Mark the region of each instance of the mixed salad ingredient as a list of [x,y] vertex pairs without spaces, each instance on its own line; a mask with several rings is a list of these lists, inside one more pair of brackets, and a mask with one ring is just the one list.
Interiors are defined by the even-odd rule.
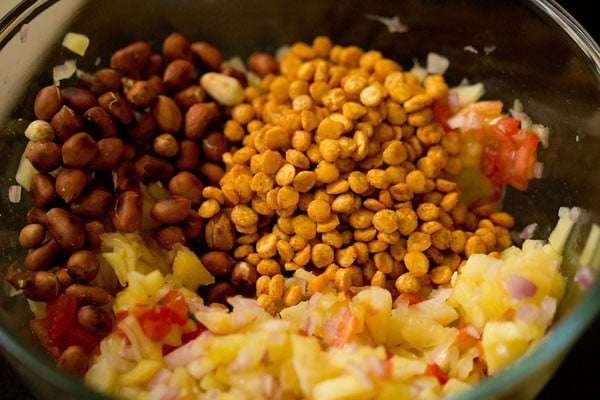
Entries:
[[[517,103],[508,113],[500,101],[479,101],[483,85],[447,87],[439,54],[430,69],[408,71],[378,51],[338,45],[321,35],[311,43],[296,42],[275,56],[264,51],[227,61],[214,45],[173,33],[165,38],[159,50],[140,40],[113,53],[109,66],[41,88],[34,102],[35,119],[24,132],[28,141],[16,179],[31,194],[32,206],[18,241],[28,251],[23,268],[10,268],[6,279],[29,299],[36,317],[31,326],[58,365],[104,391],[127,398],[306,398],[333,399],[406,397],[429,398],[462,390],[521,356],[545,334],[563,290],[560,238],[569,234],[564,222],[552,242],[526,240],[520,250],[511,240],[514,217],[498,209],[505,185],[524,190],[529,180],[542,175],[535,155],[539,143],[547,143],[547,129],[528,120]],[[65,41],[76,52],[84,52],[88,44],[77,36]]]

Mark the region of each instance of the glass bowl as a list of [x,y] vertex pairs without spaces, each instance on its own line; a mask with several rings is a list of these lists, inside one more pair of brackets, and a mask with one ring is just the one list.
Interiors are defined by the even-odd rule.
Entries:
[[[8,195],[24,145],[23,130],[33,117],[32,106],[37,87],[52,83],[51,68],[74,56],[60,46],[63,35],[69,31],[83,33],[92,39],[86,55],[77,59],[77,68],[93,71],[98,63],[106,64],[110,52],[135,40],[147,40],[155,46],[170,32],[178,31],[190,37],[214,43],[229,57],[237,55],[243,58],[256,49],[273,50],[295,41],[311,41],[315,35],[328,35],[335,43],[379,50],[409,69],[415,59],[423,63],[428,52],[436,52],[451,60],[445,77],[450,84],[457,84],[464,78],[485,84],[487,97],[511,104],[518,98],[531,118],[551,128],[550,146],[538,155],[545,165],[543,178],[531,182],[526,192],[507,190],[504,208],[516,216],[519,229],[536,221],[541,236],[547,236],[557,219],[557,211],[561,206],[580,207],[585,211],[586,224],[576,227],[566,246],[564,272],[568,278],[567,292],[560,305],[555,323],[538,348],[502,372],[460,395],[460,399],[504,398],[526,399],[535,397],[557,369],[572,347],[596,317],[600,309],[600,281],[583,293],[573,279],[590,223],[599,223],[600,201],[600,51],[597,44],[563,8],[551,0],[488,2],[473,0],[326,1],[322,0],[289,1],[139,0],[69,1],[23,1],[0,21],[0,154],[4,161],[0,167],[0,273],[3,277],[10,263],[22,261],[24,253],[17,245],[17,236],[31,202],[26,195],[18,202]],[[0,347],[3,355],[36,397],[44,399],[101,399],[105,397],[55,368],[52,360],[44,354],[28,326],[32,315],[24,298],[12,295],[10,286],[3,280],[0,284]],[[409,29],[404,33],[395,33],[367,15],[398,17]]]

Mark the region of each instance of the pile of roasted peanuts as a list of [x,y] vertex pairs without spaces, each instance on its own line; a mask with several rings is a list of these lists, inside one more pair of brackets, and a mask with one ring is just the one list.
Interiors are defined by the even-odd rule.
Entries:
[[[33,106],[36,118],[24,132],[30,141],[25,156],[37,170],[30,187],[33,205],[18,241],[28,250],[24,272],[12,271],[9,281],[33,300],[48,301],[63,292],[77,296],[80,306],[106,306],[119,288],[98,284],[98,254],[103,232],[118,231],[127,233],[143,231],[145,187],[158,182],[170,191],[168,198],[157,201],[146,212],[153,222],[148,232],[141,232],[167,251],[183,244],[197,252],[204,265],[218,280],[214,285],[200,289],[207,303],[222,302],[234,293],[255,296],[264,308],[274,313],[330,286],[344,293],[353,286],[372,285],[388,288],[396,298],[403,293],[416,294],[449,282],[453,274],[472,253],[494,253],[511,245],[512,216],[485,206],[472,209],[462,203],[459,188],[451,178],[462,171],[460,134],[446,130],[435,120],[432,105],[447,98],[448,86],[441,75],[428,75],[423,81],[377,51],[333,44],[328,37],[316,37],[311,44],[296,42],[277,60],[269,53],[257,52],[248,57],[246,67],[224,62],[222,53],[212,45],[174,33],[165,38],[158,54],[144,41],[135,42],[113,53],[109,67],[81,75],[74,87],[47,86],[40,90]],[[293,277],[299,269],[313,273],[306,286]]]

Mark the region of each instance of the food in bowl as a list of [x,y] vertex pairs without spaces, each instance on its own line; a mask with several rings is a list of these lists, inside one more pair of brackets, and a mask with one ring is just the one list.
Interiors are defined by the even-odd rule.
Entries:
[[18,182],[31,193],[33,204],[19,242],[30,250],[24,261],[25,272],[13,267],[6,278],[29,298],[36,317],[31,326],[60,367],[78,375],[102,391],[123,397],[180,398],[196,395],[279,398],[385,398],[402,394],[417,398],[455,393],[498,371],[536,344],[550,324],[565,285],[560,270],[562,245],[579,211],[562,209],[560,222],[548,243],[527,239],[520,249],[512,245],[513,216],[498,210],[504,184],[523,189],[542,169],[535,156],[539,141],[546,144],[548,129],[530,122],[516,105],[509,116],[500,101],[480,101],[481,85],[448,88],[439,65],[408,71],[376,51],[336,45],[321,35],[311,43],[295,42],[278,58],[263,52],[253,54],[245,65],[237,59],[225,60],[213,45],[174,33],[166,37],[158,54],[142,40],[114,52],[109,66],[94,72],[79,71],[75,87],[49,85],[40,90],[33,107],[37,118],[25,132],[29,140],[18,175]]

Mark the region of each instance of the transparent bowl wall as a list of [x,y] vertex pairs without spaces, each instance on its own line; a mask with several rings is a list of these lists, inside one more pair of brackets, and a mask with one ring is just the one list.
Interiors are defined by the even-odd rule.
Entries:
[[[339,1],[309,0],[252,2],[240,0],[214,1],[105,0],[101,2],[71,1],[26,1],[0,22],[0,153],[3,161],[0,166],[0,272],[3,276],[8,264],[22,261],[24,254],[17,246],[17,236],[31,204],[25,193],[20,203],[8,202],[8,187],[14,184],[14,175],[25,144],[23,129],[33,117],[32,106],[37,87],[52,83],[51,68],[67,59],[76,59],[78,68],[91,71],[107,64],[110,52],[135,40],[148,40],[158,52],[162,38],[172,31],[178,31],[195,40],[202,39],[216,44],[227,58],[236,55],[243,58],[256,49],[272,50],[298,40],[311,41],[315,35],[329,35],[335,43],[379,50],[409,69],[415,59],[424,64],[427,52],[433,51],[446,56],[451,62],[446,77],[450,84],[458,84],[463,78],[486,84],[486,98],[502,100],[508,107],[518,98],[532,119],[551,127],[551,146],[538,154],[545,165],[543,178],[532,182],[526,192],[507,191],[504,208],[515,215],[519,229],[532,222],[538,222],[540,238],[547,236],[557,219],[557,209],[562,206],[578,206],[586,210],[590,222],[598,222],[600,209],[600,59],[598,46],[560,6],[550,1],[507,1],[501,2],[420,0],[376,1]],[[570,238],[565,255],[565,272],[570,280],[554,327],[536,350],[503,372],[461,395],[460,399],[505,398],[533,398],[550,378],[572,346],[600,310],[600,286],[598,282],[584,295],[573,282],[573,273],[587,230],[583,226]],[[22,296],[12,297],[9,285],[2,281],[0,299],[0,345],[3,354],[23,377],[26,384],[39,398],[91,399],[104,397],[57,370],[44,354],[28,326],[31,315]],[[63,35],[70,30],[90,36],[91,44],[84,58],[76,56],[60,46]],[[366,14],[398,17],[410,29],[405,34],[390,33],[383,24],[366,18]],[[477,49],[478,54],[465,50],[465,45]]]

